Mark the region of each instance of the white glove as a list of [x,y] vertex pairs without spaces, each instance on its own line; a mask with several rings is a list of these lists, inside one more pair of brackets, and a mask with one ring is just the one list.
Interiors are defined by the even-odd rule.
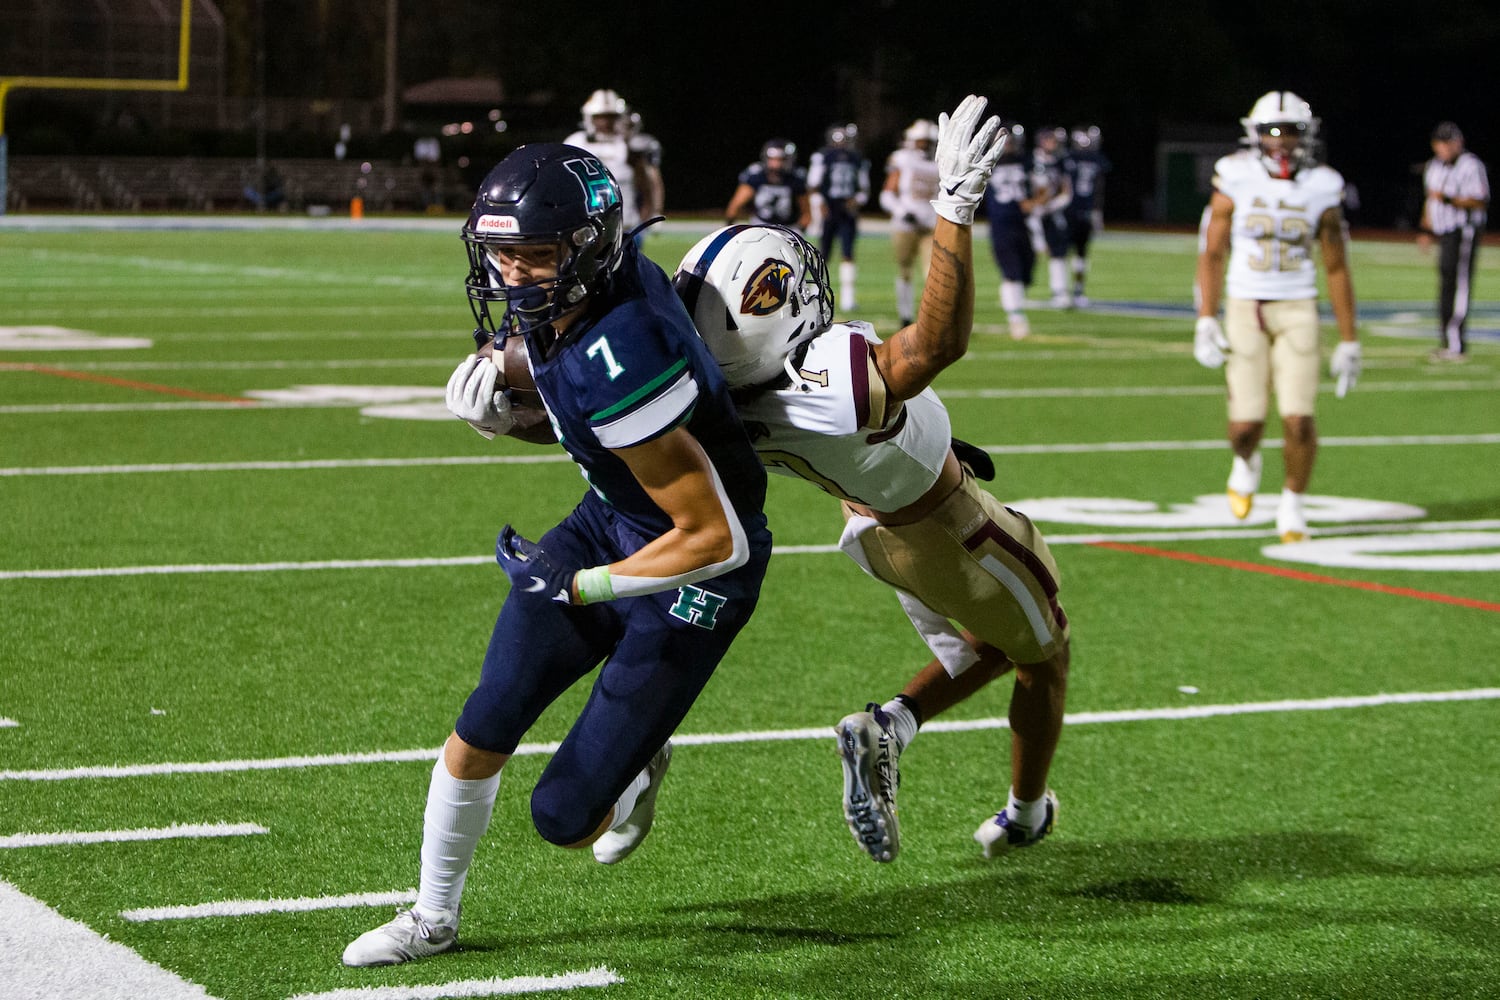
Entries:
[[1008,138],[997,116],[992,116],[975,132],[987,103],[984,98],[969,95],[950,116],[946,113],[940,114],[938,121],[939,137],[934,157],[940,176],[938,197],[931,202],[938,215],[958,225],[969,226],[973,224],[975,212]]
[[1362,370],[1362,350],[1360,342],[1341,340],[1334,349],[1329,362],[1330,374],[1336,377],[1336,397],[1343,398],[1355,385]]
[[515,423],[509,398],[502,392],[494,391],[500,373],[492,360],[472,354],[459,364],[447,383],[445,401],[450,412],[469,423],[477,432],[489,439],[507,433]]
[[1194,356],[1201,365],[1208,368],[1220,368],[1225,362],[1225,353],[1230,347],[1218,318],[1211,316],[1198,317],[1195,325]]

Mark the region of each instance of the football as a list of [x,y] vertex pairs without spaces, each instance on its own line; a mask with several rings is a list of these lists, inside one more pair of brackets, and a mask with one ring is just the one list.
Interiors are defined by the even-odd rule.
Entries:
[[[500,384],[496,387],[507,389],[513,406],[543,409],[543,404],[534,382],[529,366],[525,344],[521,336],[513,336],[504,339],[501,357],[496,363],[500,374]],[[494,342],[492,339],[476,352],[482,357],[494,357]]]

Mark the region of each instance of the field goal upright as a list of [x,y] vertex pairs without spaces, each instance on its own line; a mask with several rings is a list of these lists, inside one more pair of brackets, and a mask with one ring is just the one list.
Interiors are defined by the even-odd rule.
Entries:
[[[181,0],[176,58],[176,76],[160,78],[135,78],[128,76],[105,76],[30,74],[11,74],[6,65],[0,65],[0,215],[6,214],[8,201],[8,142],[5,127],[5,106],[10,90],[17,89],[127,91],[184,91],[188,88],[192,6],[196,0]],[[150,5],[165,19],[170,17],[169,0],[151,0]],[[112,64],[117,53],[109,52],[107,44],[104,52],[111,57],[107,61]],[[123,51],[117,54],[123,57],[137,54]],[[17,55],[13,51],[4,61],[8,62]]]

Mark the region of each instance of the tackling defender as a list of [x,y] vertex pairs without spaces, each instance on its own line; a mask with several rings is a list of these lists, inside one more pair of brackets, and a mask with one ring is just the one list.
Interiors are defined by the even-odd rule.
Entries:
[[[1261,444],[1269,405],[1269,390],[1274,387],[1283,433],[1284,484],[1275,520],[1283,543],[1309,537],[1303,499],[1314,465],[1317,442],[1314,415],[1320,355],[1314,239],[1320,247],[1329,294],[1341,338],[1328,363],[1341,395],[1355,384],[1361,367],[1353,285],[1346,249],[1346,228],[1342,212],[1344,184],[1339,172],[1317,162],[1315,144],[1319,122],[1306,102],[1290,91],[1272,91],[1262,96],[1242,120],[1248,148],[1217,161],[1197,265],[1198,317],[1195,330],[1195,358],[1207,368],[1224,367],[1228,393],[1228,438],[1235,456],[1226,489],[1232,514],[1241,520],[1249,515],[1262,470]],[[1228,298],[1222,327],[1218,317],[1228,255]]]
[[892,861],[900,848],[896,801],[899,759],[923,721],[934,717],[1015,666],[1017,678],[1010,705],[1012,789],[1007,806],[984,821],[974,835],[987,857],[1034,844],[1051,832],[1058,807],[1046,779],[1061,729],[1069,658],[1068,622],[1057,600],[1058,574],[1046,544],[1031,522],[976,486],[975,472],[992,479],[994,469],[984,451],[952,440],[948,415],[929,383],[967,349],[973,316],[972,221],[1006,137],[996,117],[980,125],[986,101],[970,96],[953,114],[940,116],[936,160],[940,175],[932,265],[916,321],[881,343],[867,322],[832,323],[833,294],[825,262],[818,251],[790,229],[732,225],[703,238],[680,265],[673,282],[722,367],[761,459],[771,471],[805,479],[842,501],[847,525],[840,546],[870,574],[897,589],[903,607],[936,655],[893,700],[844,717],[836,729],[843,762],[845,818],[857,843],[874,861]]
[[[670,738],[755,607],[772,544],[762,511],[766,481],[719,370],[662,272],[623,234],[621,192],[599,159],[582,149],[562,144],[532,144],[513,151],[485,179],[462,233],[470,260],[467,290],[479,324],[475,341],[521,335],[550,426],[591,487],[569,515],[534,544],[506,524],[497,541],[497,558],[512,582],[494,628],[479,677],[432,772],[425,814],[418,897],[413,907],[349,944],[342,957],[348,966],[390,965],[442,952],[455,945],[463,886],[476,848],[489,822],[504,765],[540,714],[572,685],[600,666],[587,703],[541,774],[530,799],[534,826],[547,841],[570,848],[590,847],[597,862],[615,864],[636,849],[651,829],[660,784],[671,760]],[[455,370],[446,391],[449,409],[487,436],[508,434],[533,440],[541,419],[521,420],[498,384],[496,361],[471,353]],[[504,305],[497,321],[490,304]]]

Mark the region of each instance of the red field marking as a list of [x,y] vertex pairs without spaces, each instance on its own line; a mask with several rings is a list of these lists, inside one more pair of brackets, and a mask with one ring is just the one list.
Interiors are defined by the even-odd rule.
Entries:
[[39,365],[30,365],[30,370],[43,374],[83,381],[94,382],[206,401],[234,402],[249,405],[256,405],[259,401],[243,397],[198,391],[179,387],[169,386]]
[[1436,602],[1500,613],[1500,604],[1478,600],[1400,587],[1395,587],[1364,581],[1343,579],[1279,567],[1119,542],[1100,541],[1089,544],[1102,548],[1264,574],[1306,582],[1317,583]]

